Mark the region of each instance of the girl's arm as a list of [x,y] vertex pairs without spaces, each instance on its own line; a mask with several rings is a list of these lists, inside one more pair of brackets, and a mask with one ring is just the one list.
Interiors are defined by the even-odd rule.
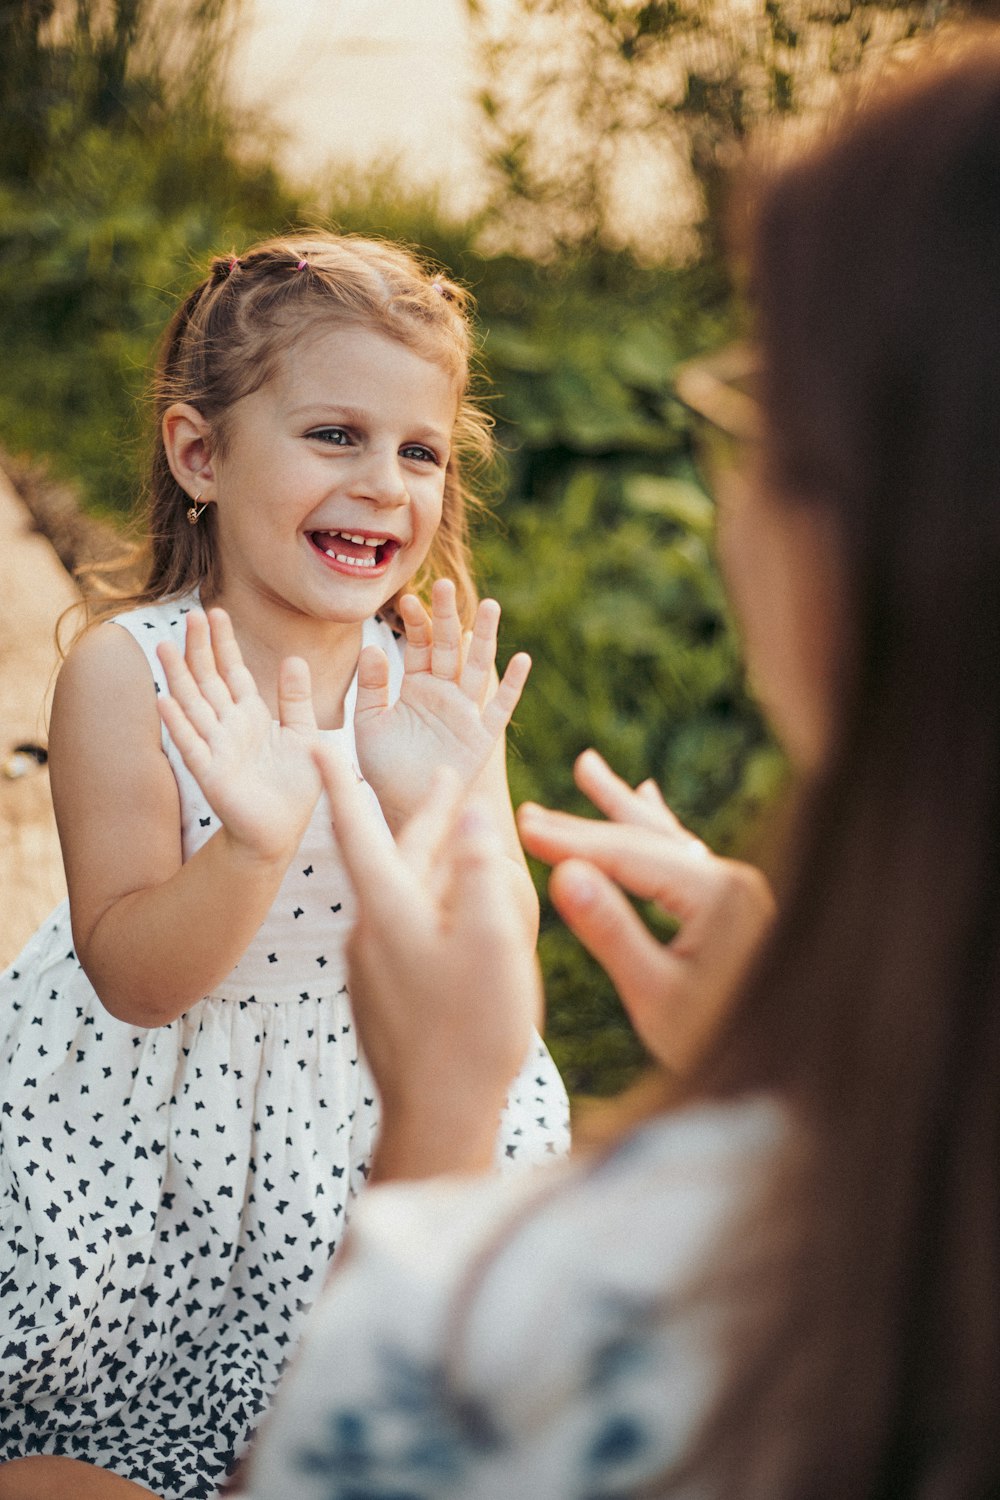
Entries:
[[[227,620],[213,620],[213,643],[204,616],[189,615],[187,662],[171,661],[171,693],[179,692],[207,735],[215,734],[214,754],[229,792],[229,805],[214,807],[224,824],[188,862],[182,864],[179,793],[161,744],[160,713],[149,666],[129,633],[109,622],[82,636],[62,667],[54,698],[50,734],[52,789],[68,885],[76,951],[84,969],[111,1015],[136,1026],[167,1024],[213,988],[233,968],[268,911],[318,796],[319,780],[308,751],[309,686],[294,669],[283,684],[282,721],[300,720],[300,751],[261,768],[261,748],[273,726],[236,652]],[[239,812],[258,804],[269,773],[284,776],[285,806],[266,807],[263,821]],[[242,783],[230,770],[233,760],[244,770]]]

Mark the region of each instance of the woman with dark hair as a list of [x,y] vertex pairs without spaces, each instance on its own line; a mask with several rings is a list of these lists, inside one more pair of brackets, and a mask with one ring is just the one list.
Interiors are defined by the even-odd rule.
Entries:
[[[740,465],[718,464],[719,542],[755,683],[799,774],[772,924],[766,884],[749,868],[717,859],[674,822],[649,782],[632,792],[590,751],[577,776],[608,822],[522,808],[526,847],[555,865],[551,890],[564,917],[613,977],[656,1064],[645,1115],[598,1154],[509,1187],[481,1178],[499,1100],[521,1054],[539,991],[530,953],[500,897],[498,837],[441,782],[396,848],[363,840],[352,780],[328,756],[323,768],[362,907],[351,950],[358,1020],[385,1104],[376,1179],[251,1464],[246,1484],[252,1500],[420,1500],[442,1496],[583,1500],[676,1494],[763,1500],[966,1500],[1000,1493],[1000,302],[1000,41],[979,34],[957,55],[927,61],[752,189],[748,258],[756,329],[754,389],[711,361],[684,372],[680,394],[735,441]],[[678,937],[661,947],[642,926],[622,890],[656,900],[679,919]],[[451,1052],[468,1087],[433,1115],[442,1092],[419,1082]]]

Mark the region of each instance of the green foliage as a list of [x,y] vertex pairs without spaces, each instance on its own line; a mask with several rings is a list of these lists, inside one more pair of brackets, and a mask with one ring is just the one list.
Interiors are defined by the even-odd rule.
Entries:
[[[691,345],[717,339],[725,320],[704,309],[704,284],[695,276],[641,273],[630,268],[626,293],[593,298],[589,276],[538,279],[517,316],[491,322],[486,350],[501,397],[496,408],[501,443],[507,448],[507,495],[477,548],[488,584],[504,604],[504,640],[531,653],[535,667],[510,740],[513,796],[589,812],[572,783],[572,761],[591,744],[632,784],[652,774],[683,821],[718,848],[731,849],[778,784],[782,765],[745,690],[740,660],[712,553],[713,511],[691,470],[685,417],[670,393],[672,370]],[[606,978],[569,937],[544,900],[540,950],[549,998],[549,1040],[572,1090],[584,1093],[614,1092],[632,1073],[642,1055]],[[480,293],[487,309],[502,285],[503,266],[488,271]]]
[[261,154],[234,150],[232,123],[213,104],[213,71],[224,59],[223,0],[191,0],[186,21],[172,9],[171,49],[158,48],[160,10],[138,0],[121,0],[98,20],[90,7],[6,1],[0,4],[0,30],[12,47],[1,89],[15,125],[0,149],[0,304],[5,334],[5,358],[0,364],[0,429],[9,448],[48,455],[55,472],[80,482],[93,509],[125,512],[134,498],[142,426],[141,394],[147,384],[152,348],[178,294],[210,252],[278,228],[297,213],[297,203]]

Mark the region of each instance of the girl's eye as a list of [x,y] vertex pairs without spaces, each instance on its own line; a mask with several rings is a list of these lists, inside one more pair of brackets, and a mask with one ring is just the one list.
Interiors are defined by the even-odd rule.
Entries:
[[306,435],[311,439],[315,439],[333,446],[347,446],[351,440],[350,435],[345,429],[338,427],[324,427],[312,430]]
[[422,445],[408,445],[401,450],[404,457],[414,459],[421,462],[426,462],[436,465],[440,462],[438,455],[432,450]]

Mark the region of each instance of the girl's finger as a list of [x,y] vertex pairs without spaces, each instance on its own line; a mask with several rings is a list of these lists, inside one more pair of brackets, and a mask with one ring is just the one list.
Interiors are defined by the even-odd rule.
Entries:
[[206,615],[199,610],[192,610],[187,618],[185,657],[189,670],[202,695],[220,716],[233,704],[232,694],[218,671],[209,623]]
[[724,877],[725,862],[716,859],[698,839],[665,839],[662,834],[639,826],[612,823],[556,813],[525,802],[518,811],[518,825],[523,844],[530,854],[553,864],[572,858],[587,860],[638,897],[657,901],[665,910],[684,921],[698,912],[717,891]]
[[431,671],[431,655],[433,639],[433,630],[431,618],[421,601],[414,594],[406,594],[400,598],[398,608],[405,630],[404,672],[408,675]]
[[457,610],[455,586],[451,579],[439,579],[434,584],[431,597],[433,638],[431,653],[431,671],[434,676],[453,681],[458,681],[462,665],[463,632]]
[[494,599],[483,599],[479,605],[459,680],[462,691],[471,699],[480,705],[484,702],[493,677],[497,646],[497,635],[500,616],[500,606]]
[[574,767],[574,778],[580,789],[605,816],[617,822],[633,824],[690,837],[667,806],[651,781],[644,782],[639,790],[634,790],[612,770],[596,750],[588,749],[579,756]]
[[532,662],[528,653],[518,652],[510,661],[496,692],[482,713],[482,724],[493,739],[497,740],[507,727],[519,701],[531,670]]
[[280,663],[278,678],[278,701],[279,721],[282,726],[304,734],[316,731],[317,727],[313,704],[310,673],[307,662],[301,658],[289,657]]
[[156,701],[161,720],[187,768],[198,782],[210,767],[212,757],[206,742],[191,724],[187,716],[173,697],[159,696]]
[[232,698],[237,702],[257,694],[257,687],[253,677],[243,660],[228,613],[219,607],[207,611],[207,617],[215,663]]
[[174,643],[169,641],[160,643],[157,647],[157,655],[163,667],[170,697],[181,709],[194,728],[203,739],[210,740],[219,723],[218,713],[205,697],[190,671],[186,661]]
[[359,658],[357,673],[357,694],[355,708],[355,718],[369,712],[379,712],[389,707],[389,665],[385,652],[378,647],[368,646],[363,649]]

